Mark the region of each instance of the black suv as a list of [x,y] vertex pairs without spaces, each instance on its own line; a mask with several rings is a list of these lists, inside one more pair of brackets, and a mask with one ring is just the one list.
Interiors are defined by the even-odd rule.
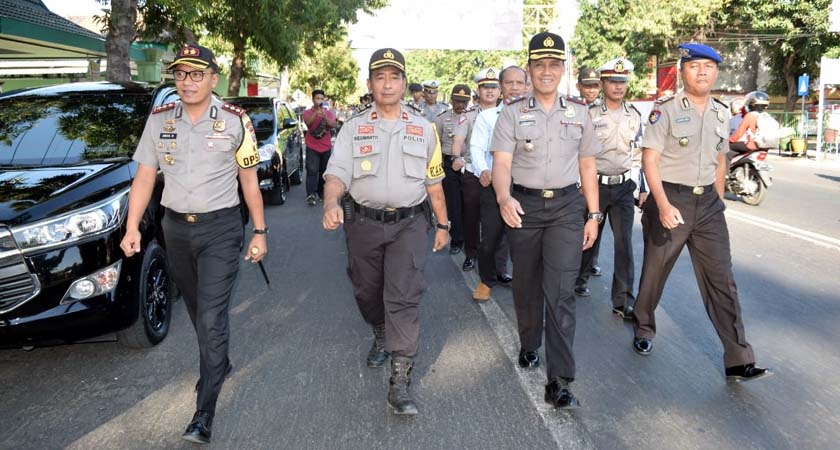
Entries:
[[128,192],[138,164],[130,160],[152,107],[178,99],[172,86],[153,88],[136,83],[69,83],[0,95],[0,347],[28,347],[38,344],[80,341],[116,331],[119,341],[131,347],[148,347],[163,341],[169,329],[172,296],[160,227],[162,176],[141,224],[143,252],[127,259],[118,246],[124,234]]
[[260,162],[258,169],[259,185],[267,203],[277,205],[285,203],[286,193],[292,185],[301,184],[303,169],[303,148],[301,127],[298,118],[287,103],[273,97],[232,97],[224,100],[245,109],[254,126],[259,148]]

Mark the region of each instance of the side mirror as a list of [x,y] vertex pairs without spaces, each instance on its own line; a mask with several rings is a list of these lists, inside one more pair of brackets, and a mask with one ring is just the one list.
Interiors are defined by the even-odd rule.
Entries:
[[283,119],[283,120],[281,129],[284,130],[297,127],[298,123],[298,121],[294,119],[288,118]]

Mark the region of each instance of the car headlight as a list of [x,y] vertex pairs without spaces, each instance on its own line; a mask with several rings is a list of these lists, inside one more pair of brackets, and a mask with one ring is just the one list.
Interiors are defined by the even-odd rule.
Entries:
[[269,161],[271,160],[273,156],[276,151],[274,144],[266,144],[258,148],[260,162]]
[[24,226],[11,229],[22,252],[37,250],[65,244],[109,232],[119,226],[125,216],[129,189],[126,189],[117,194],[91,206],[59,216]]
[[64,304],[88,298],[113,291],[116,287],[119,280],[121,268],[121,259],[115,263],[96,272],[73,282],[68,289],[61,301],[60,304]]

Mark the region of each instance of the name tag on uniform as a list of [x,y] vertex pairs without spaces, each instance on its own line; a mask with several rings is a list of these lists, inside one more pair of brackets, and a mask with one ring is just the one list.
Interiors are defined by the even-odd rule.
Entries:
[[408,135],[404,135],[403,137],[404,141],[423,143],[425,142],[425,138],[421,136]]
[[690,121],[691,120],[689,116],[688,118],[687,116],[685,117],[678,117],[675,122],[678,123],[686,123]]
[[594,126],[595,130],[608,128],[608,124],[604,123],[595,123]]
[[213,134],[205,136],[206,139],[222,139],[229,140],[233,138],[231,136],[227,134],[214,133]]
[[159,138],[162,139],[176,139],[177,137],[177,133],[160,133]]
[[520,127],[528,127],[533,126],[536,124],[536,120],[520,120],[518,123]]
[[561,124],[564,125],[569,125],[582,128],[583,126],[584,125],[580,122],[566,121],[561,121]]

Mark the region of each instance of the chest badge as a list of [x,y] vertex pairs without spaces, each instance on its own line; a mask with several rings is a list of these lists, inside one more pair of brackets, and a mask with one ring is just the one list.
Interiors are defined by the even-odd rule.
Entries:
[[360,166],[362,170],[366,172],[371,170],[372,168],[372,164],[369,160],[365,160],[361,162]]
[[224,120],[218,120],[213,122],[213,130],[217,132],[221,132],[225,130],[226,126],[226,125]]
[[524,145],[524,150],[528,152],[532,152],[534,149],[534,145],[529,138]]
[[566,118],[572,118],[576,116],[574,109],[570,108],[568,110],[567,108],[564,114]]
[[687,147],[689,143],[689,139],[686,137],[681,137],[678,142],[681,147]]
[[177,147],[177,143],[178,142],[175,141],[171,142],[170,147],[172,149],[176,149]]
[[163,148],[165,147],[165,144],[162,142],[158,142],[157,147],[162,149]]
[[175,161],[175,160],[174,156],[168,153],[164,155],[164,161],[169,165],[174,165]]
[[723,110],[718,110],[717,117],[718,119],[722,124],[725,120],[725,115]]
[[164,128],[164,132],[170,133],[175,131],[175,127],[172,125],[166,125]]

